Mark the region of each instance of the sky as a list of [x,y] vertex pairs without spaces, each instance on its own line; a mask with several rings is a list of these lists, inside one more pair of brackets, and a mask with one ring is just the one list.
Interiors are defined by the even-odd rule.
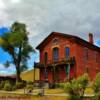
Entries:
[[[28,30],[30,34],[29,35],[30,44],[35,48],[41,41],[53,31],[55,31],[69,34],[76,35],[86,40],[88,40],[88,34],[89,32],[93,33],[94,37],[95,44],[99,46],[100,46],[100,0],[0,0],[0,26],[1,28],[6,27],[4,28],[9,28],[13,22],[17,21],[25,23],[27,26],[27,30]],[[1,49],[0,51],[0,74],[1,72],[6,73],[10,71],[8,70],[4,70],[3,67],[3,62],[8,58],[9,58]],[[32,58],[29,63],[29,67],[32,68],[33,61],[36,60],[36,62],[39,58],[39,54],[38,52],[32,56]],[[14,69],[11,71],[14,72]]]

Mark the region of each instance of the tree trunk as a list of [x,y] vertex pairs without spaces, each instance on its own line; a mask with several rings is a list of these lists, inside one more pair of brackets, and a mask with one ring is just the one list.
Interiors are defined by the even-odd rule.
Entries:
[[22,81],[20,76],[21,72],[20,68],[21,56],[21,51],[22,45],[20,45],[19,50],[17,63],[16,70],[17,74],[17,78],[16,81],[21,82]]
[[12,53],[11,53],[13,58],[16,69],[16,82],[21,82],[22,81],[20,76],[21,72],[20,67],[21,57],[21,53],[22,45],[20,45],[19,50],[18,57],[16,59],[14,51],[14,48]]
[[21,82],[22,81],[20,75],[20,66],[16,66],[16,82]]

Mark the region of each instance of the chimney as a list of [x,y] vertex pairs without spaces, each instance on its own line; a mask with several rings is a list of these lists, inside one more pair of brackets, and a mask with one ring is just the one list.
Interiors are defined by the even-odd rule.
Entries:
[[89,41],[92,45],[94,41],[93,40],[93,34],[91,33],[89,33]]

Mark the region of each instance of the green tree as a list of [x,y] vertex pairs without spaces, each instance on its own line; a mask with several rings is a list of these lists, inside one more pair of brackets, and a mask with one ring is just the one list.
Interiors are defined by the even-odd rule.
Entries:
[[30,57],[30,53],[34,51],[34,50],[31,46],[28,41],[28,34],[29,34],[26,29],[26,25],[22,23],[16,22],[12,24],[11,28],[11,32],[7,33],[5,33],[2,37],[1,35],[0,42],[1,40],[0,44],[3,50],[9,54],[12,58],[12,61],[9,62],[8,60],[6,64],[5,63],[6,68],[9,64],[9,63],[11,64],[12,62],[15,66],[16,70],[16,77],[17,75],[16,81],[21,81],[20,75],[22,70],[25,70],[27,68],[26,64],[27,66],[27,61]]

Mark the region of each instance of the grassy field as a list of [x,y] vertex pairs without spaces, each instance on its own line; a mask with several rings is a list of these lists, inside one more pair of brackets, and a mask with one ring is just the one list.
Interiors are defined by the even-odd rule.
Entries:
[[[18,89],[20,90],[13,91],[9,93],[8,93],[4,91],[0,91],[1,92],[0,95],[0,100],[69,100],[68,96],[62,96],[60,95],[65,93],[66,94],[64,91],[65,90],[59,89],[45,89],[45,94],[50,94],[52,95],[40,96],[35,95],[35,96],[30,94],[26,94],[28,95],[24,94],[24,90],[22,89]],[[87,88],[85,92],[89,93],[90,95],[92,92],[92,91],[89,87],[88,90]],[[39,91],[39,89],[35,89],[36,90],[32,90],[34,91],[32,92],[37,94]],[[92,100],[90,99],[86,99],[86,98],[83,100]],[[52,94],[59,94],[55,96],[55,95]]]
[[[5,94],[0,94],[0,100],[69,100],[69,97],[67,96],[39,96],[25,95],[21,95],[11,94],[7,94],[3,93]],[[84,98],[81,100],[92,100],[92,98]]]
[[[32,81],[33,83],[34,79],[34,69],[31,70],[27,71],[26,71],[22,73],[21,72],[21,76],[22,80],[28,81]],[[35,80],[39,80],[39,75],[40,77],[39,73],[39,69],[35,69]]]
[[21,95],[11,94],[7,94],[3,93],[5,94],[0,94],[0,100],[68,100],[68,97],[64,96],[41,96],[43,97],[39,96],[25,95]]

